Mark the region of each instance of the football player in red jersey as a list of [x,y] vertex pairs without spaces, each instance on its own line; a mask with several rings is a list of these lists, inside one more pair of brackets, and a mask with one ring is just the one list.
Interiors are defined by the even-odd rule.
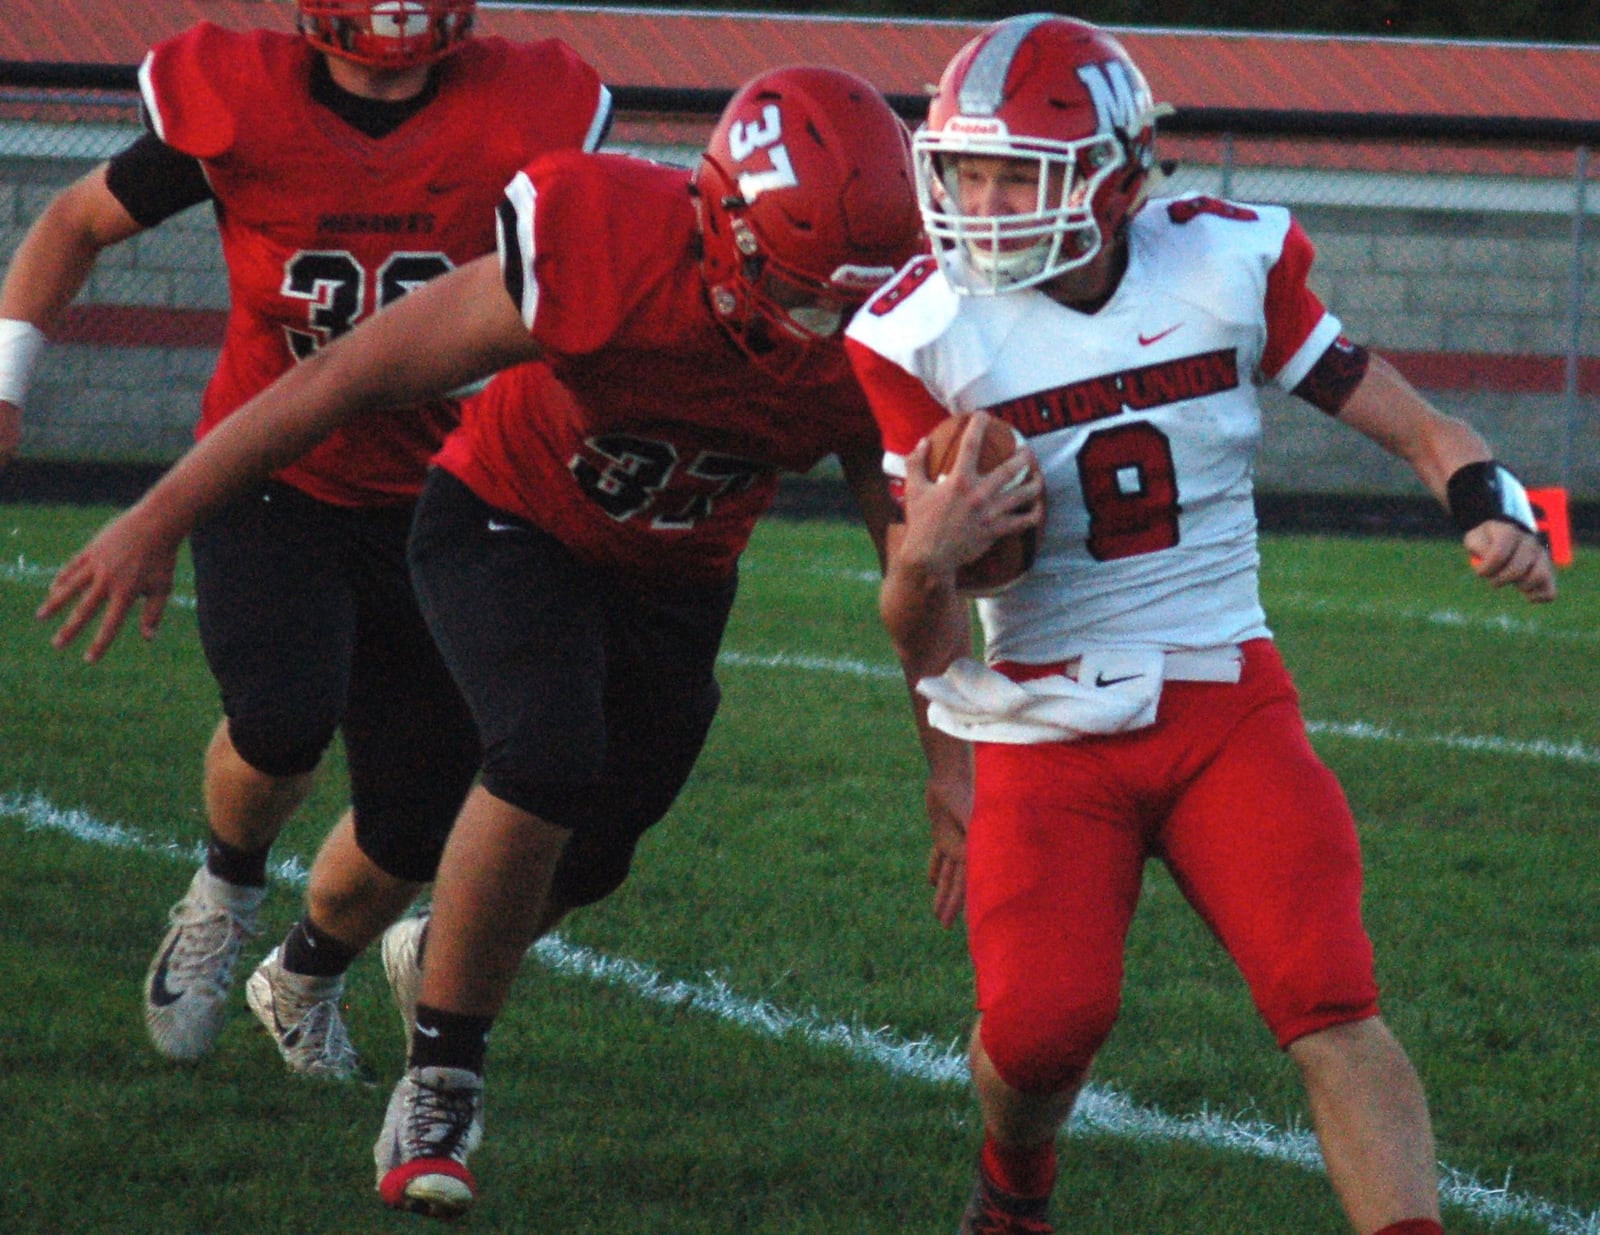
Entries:
[[[213,204],[227,267],[231,307],[220,357],[203,399],[198,434],[205,437],[255,393],[408,290],[494,250],[494,207],[511,176],[542,152],[596,147],[610,122],[610,97],[594,70],[557,39],[526,44],[469,36],[474,0],[299,0],[300,34],[228,31],[205,22],[153,48],[138,74],[149,132],[56,197],[21,243],[0,293],[0,392],[0,423],[18,423],[22,382],[42,334],[84,283],[100,252],[199,202]],[[246,995],[295,1071],[348,1077],[359,1064],[337,1010],[344,969],[430,881],[444,837],[478,766],[472,721],[420,618],[403,551],[427,461],[459,418],[454,398],[397,399],[213,511],[192,537],[201,638],[225,711],[205,757],[204,795],[210,832],[207,858],[178,905],[145,980],[145,1020],[159,1052],[193,1060],[216,1042],[241,941],[256,932],[270,846],[303,797],[336,730],[343,730],[353,807],[333,828],[312,873],[307,914],[251,980]]]
[[[1139,69],[1107,33],[1072,19],[1035,14],[994,24],[952,59],[914,141],[919,196],[933,254],[913,262],[854,318],[846,344],[884,432],[886,469],[904,486],[905,522],[894,536],[880,606],[894,641],[936,724],[975,743],[974,805],[967,838],[967,916],[979,1011],[970,1060],[986,1127],[977,1186],[960,1229],[970,1235],[1044,1235],[1056,1172],[1055,1139],[1119,1010],[1123,946],[1147,859],[1160,859],[1241,969],[1261,1014],[1301,1073],[1330,1178],[1357,1235],[1440,1235],[1435,1159],[1426,1104],[1412,1066],[1379,1017],[1372,948],[1360,917],[1361,865],[1354,821],[1336,780],[1314,753],[1260,606],[1251,474],[1262,421],[1255,386],[1271,380],[1403,457],[1454,516],[1483,579],[1547,602],[1556,589],[1523,489],[1469,426],[1435,411],[1386,362],[1349,342],[1306,283],[1313,247],[1286,210],[1189,196],[1148,201],[1157,108]],[[970,449],[946,485],[927,480],[927,432],[953,411],[998,417],[1023,433],[1045,477],[1044,513],[1003,490],[1024,458],[980,479]],[[979,603],[987,664],[951,656],[966,610],[954,587],[958,565],[1043,517],[1036,563],[1014,587]]]
[[[480,1140],[486,1037],[528,946],[574,908],[604,899],[625,880],[638,838],[665,814],[691,771],[720,700],[714,665],[735,590],[737,561],[783,470],[801,472],[836,454],[880,552],[893,505],[882,476],[880,437],[840,345],[847,316],[921,245],[906,129],[871,85],[841,70],[795,66],[764,73],[740,89],[722,115],[695,172],[622,156],[558,153],[533,162],[510,182],[500,209],[499,260],[487,257],[418,290],[292,372],[194,448],[138,505],[103,532],[58,576],[40,616],[72,610],[55,638],[63,646],[106,609],[89,654],[98,657],[141,596],[143,631],[152,633],[170,583],[173,554],[188,526],[249,477],[284,463],[376,404],[411,401],[503,369],[465,408],[463,423],[441,450],[420,504],[410,554],[422,608],[480,728],[485,764],[444,849],[428,922],[411,918],[385,935],[385,968],[414,1025],[407,1070],[394,1091],[374,1157],[385,1203],[442,1217],[464,1212],[475,1194],[466,1159]],[[966,813],[967,751],[951,738],[925,731],[934,826],[953,830]]]

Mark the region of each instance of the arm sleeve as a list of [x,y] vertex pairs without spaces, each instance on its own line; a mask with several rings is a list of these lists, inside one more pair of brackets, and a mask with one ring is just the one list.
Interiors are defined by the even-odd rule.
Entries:
[[933,396],[920,379],[858,340],[847,335],[845,342],[846,353],[878,423],[884,444],[883,470],[897,486],[905,476],[905,458],[931,429],[949,413]]
[[1361,345],[1353,343],[1341,335],[1325,350],[1306,375],[1292,390],[1293,394],[1330,415],[1338,415],[1364,377],[1370,364],[1370,353]]
[[565,149],[543,156],[516,175],[508,186],[499,208],[498,247],[504,284],[532,337],[547,351],[571,356],[591,354],[614,342],[629,315],[652,285],[652,266],[662,260],[629,231],[639,207],[627,197],[631,184],[612,181],[590,161],[599,157]]
[[234,142],[234,109],[229,100],[229,86],[235,89],[256,64],[248,35],[235,34],[203,21],[189,31],[154,46],[141,65],[138,76],[142,106],[148,127],[162,141],[198,158],[215,159],[227,152]]
[[613,119],[614,98],[597,71],[563,40],[552,38],[533,44],[517,44],[486,38],[478,42],[497,63],[494,107],[505,106],[504,100],[538,99],[538,107],[523,107],[515,127],[534,141],[533,149],[548,150],[572,146],[590,152],[597,150],[608,137]]
[[614,120],[613,97],[608,88],[601,84],[599,90],[596,111],[583,145],[585,151],[594,151],[600,149],[608,137]]
[[107,166],[107,187],[140,226],[149,228],[182,211],[211,198],[212,193],[200,161],[167,145],[151,133],[146,133],[110,160]]
[[1314,246],[1297,221],[1291,221],[1279,255],[1268,273],[1264,308],[1267,336],[1260,367],[1267,376],[1289,391],[1298,385],[1319,357],[1339,336],[1341,325],[1309,288],[1307,280],[1315,255]]

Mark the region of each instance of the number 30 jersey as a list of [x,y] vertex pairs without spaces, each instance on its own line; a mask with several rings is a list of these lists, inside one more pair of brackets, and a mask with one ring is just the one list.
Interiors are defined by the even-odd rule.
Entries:
[[1311,243],[1285,209],[1185,197],[1152,201],[1130,222],[1128,267],[1109,302],[1091,314],[1065,307],[1036,289],[986,296],[956,294],[929,257],[916,259],[862,309],[848,331],[847,348],[883,431],[886,474],[903,484],[906,455],[946,413],[984,411],[1017,427],[1040,460],[1046,484],[1047,519],[1033,569],[1012,589],[979,603],[988,660],[1051,664],[1096,648],[1196,649],[1269,636],[1258,593],[1259,559],[1251,481],[1262,428],[1257,383],[1293,389],[1340,334],[1340,325],[1305,284],[1314,257]]
[[[437,95],[388,135],[371,138],[312,100],[311,79],[316,53],[301,36],[264,31],[231,32],[205,22],[153,48],[140,70],[141,94],[151,129],[168,145],[200,160],[211,186],[229,281],[230,309],[222,352],[201,406],[200,437],[298,361],[426,280],[495,249],[495,207],[506,184],[525,163],[548,150],[595,145],[604,134],[611,102],[595,71],[557,39],[524,45],[496,38],[473,38],[434,69]],[[320,500],[347,507],[411,500],[419,490],[428,460],[458,417],[454,401],[374,413],[335,434],[279,476]]]

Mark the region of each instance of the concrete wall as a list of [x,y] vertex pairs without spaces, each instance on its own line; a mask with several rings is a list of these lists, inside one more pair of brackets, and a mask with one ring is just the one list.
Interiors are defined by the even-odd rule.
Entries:
[[[1572,306],[1575,244],[1571,219],[1540,214],[1309,206],[1295,212],[1318,246],[1312,286],[1344,322],[1349,336],[1403,359],[1407,353],[1484,354],[1508,358],[1503,371],[1516,368],[1510,357],[1562,357],[1574,333]],[[1570,396],[1558,387],[1543,393],[1516,389],[1517,377],[1507,371],[1474,389],[1468,379],[1424,391],[1437,406],[1472,423],[1530,484],[1563,484],[1577,496],[1600,497],[1600,401],[1592,391]],[[1416,486],[1408,469],[1362,438],[1324,419],[1293,398],[1269,394],[1267,438],[1258,478],[1263,489],[1405,492]],[[1600,355],[1600,317],[1585,312],[1576,329],[1582,356]],[[1584,285],[1600,280],[1600,246],[1583,246]]]
[[[1573,334],[1574,230],[1565,185],[1542,183],[1478,209],[1472,185],[1417,186],[1368,177],[1358,181],[1302,174],[1224,183],[1217,168],[1180,174],[1173,187],[1232,192],[1238,199],[1288,201],[1319,247],[1313,285],[1346,324],[1348,334],[1385,352],[1562,356]],[[49,348],[29,403],[23,456],[38,459],[163,461],[186,447],[213,355],[207,347],[149,345],[70,343]],[[1566,484],[1576,498],[1600,498],[1600,413],[1595,395],[1519,391],[1492,379],[1489,387],[1428,389],[1437,405],[1472,422],[1531,484]],[[226,308],[226,289],[211,214],[202,206],[104,254],[80,300],[83,304],[217,310]],[[1267,394],[1267,433],[1258,475],[1262,489],[1300,492],[1415,493],[1410,473],[1371,444],[1292,398]],[[56,189],[92,165],[83,161],[0,156],[0,257],[6,258]],[[1584,314],[1577,333],[1583,356],[1600,356],[1600,315]],[[1600,280],[1600,244],[1583,248],[1584,282]]]
[[[26,409],[22,454],[24,458],[108,461],[164,461],[177,457],[191,442],[201,392],[216,360],[212,347],[170,347],[151,341],[142,346],[67,344],[46,348]],[[228,301],[226,280],[213,215],[202,205],[103,253],[77,302],[81,305],[156,307],[225,311]],[[0,158],[0,255],[6,262],[28,228],[58,190],[94,165],[90,162]]]

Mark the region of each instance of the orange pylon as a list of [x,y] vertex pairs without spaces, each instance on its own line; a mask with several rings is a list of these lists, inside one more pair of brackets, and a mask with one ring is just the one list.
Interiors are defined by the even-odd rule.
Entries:
[[1573,552],[1568,509],[1568,494],[1562,487],[1530,488],[1527,492],[1534,511],[1537,530],[1544,534],[1554,564],[1559,567],[1571,566],[1573,559]]

